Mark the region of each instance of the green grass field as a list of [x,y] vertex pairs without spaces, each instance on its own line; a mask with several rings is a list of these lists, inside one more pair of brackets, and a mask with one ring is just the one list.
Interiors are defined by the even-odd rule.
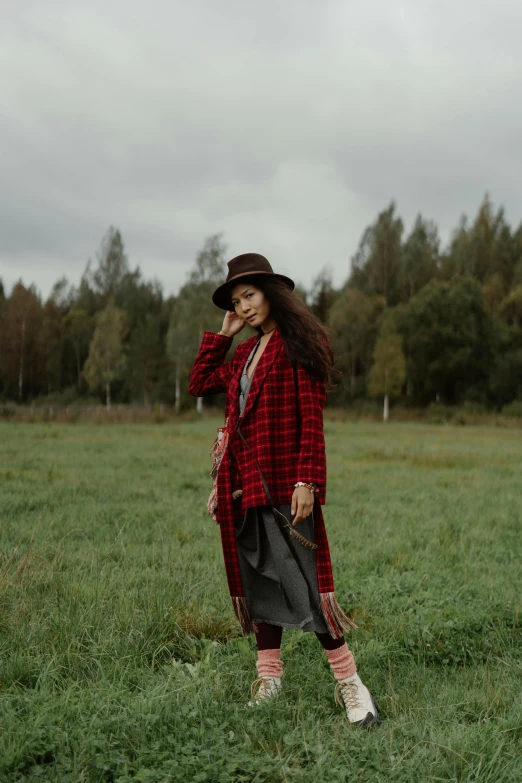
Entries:
[[343,781],[465,781],[469,783],[520,783],[522,779],[522,647],[521,643],[522,441],[521,430],[326,421],[328,472],[327,502],[323,509],[332,549],[338,600],[361,624],[349,637],[363,679],[370,685],[383,716],[383,726],[370,732],[351,727],[333,698],[334,686],[324,653],[313,635],[286,631],[283,640],[285,671],[283,695],[274,703],[253,711],[246,708],[250,683],[256,678],[254,639],[239,636],[227,592],[218,531],[205,509],[211,485],[209,449],[221,420],[211,418],[198,422],[141,426],[0,424],[0,781],[237,782],[339,783]]

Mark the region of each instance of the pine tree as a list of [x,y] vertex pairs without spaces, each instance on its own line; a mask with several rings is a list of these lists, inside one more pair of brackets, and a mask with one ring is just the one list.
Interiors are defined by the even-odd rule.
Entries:
[[0,330],[0,358],[3,374],[7,384],[12,390],[17,389],[16,396],[21,403],[25,398],[29,387],[34,394],[43,374],[44,356],[41,336],[43,317],[41,302],[33,286],[27,288],[19,281],[13,288],[3,308]]
[[352,260],[352,270],[349,282],[350,287],[358,288],[368,295],[378,295],[383,296],[388,307],[397,304],[399,293],[399,277],[401,261],[401,241],[403,230],[403,223],[400,217],[395,217],[395,204],[393,201],[388,208],[379,214],[375,223],[366,229],[357,252]]
[[428,282],[439,274],[439,239],[436,225],[431,221],[426,220],[418,215],[411,233],[404,244],[402,250],[399,280],[402,301],[410,301],[414,295],[424,287]]
[[329,312],[338,295],[338,293],[333,286],[331,273],[329,269],[325,267],[319,273],[314,280],[312,286],[309,297],[311,311],[316,315],[323,324],[327,323]]
[[78,307],[74,307],[66,314],[62,320],[62,333],[67,344],[73,348],[76,371],[76,385],[79,390],[81,381],[81,372],[82,364],[88,354],[89,346],[93,334],[94,326],[94,318],[90,316],[84,309]]

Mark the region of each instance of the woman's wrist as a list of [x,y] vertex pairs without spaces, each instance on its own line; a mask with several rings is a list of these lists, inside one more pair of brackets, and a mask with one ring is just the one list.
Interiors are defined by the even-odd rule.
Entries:
[[232,335],[227,334],[221,330],[216,334],[227,337],[228,338],[232,337]]
[[317,487],[317,484],[313,482],[303,482],[299,481],[294,484],[295,489],[296,487],[303,486],[309,488],[312,493],[314,493]]

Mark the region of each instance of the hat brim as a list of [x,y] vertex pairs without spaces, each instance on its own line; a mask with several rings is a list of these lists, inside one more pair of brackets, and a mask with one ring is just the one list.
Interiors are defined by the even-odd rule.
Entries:
[[218,287],[214,292],[212,296],[212,300],[215,305],[221,309],[234,312],[231,300],[231,291],[241,278],[246,277],[254,277],[263,275],[267,275],[278,278],[287,284],[292,291],[295,287],[295,283],[292,279],[284,275],[271,272],[256,271],[252,272],[247,272],[236,275],[235,277]]

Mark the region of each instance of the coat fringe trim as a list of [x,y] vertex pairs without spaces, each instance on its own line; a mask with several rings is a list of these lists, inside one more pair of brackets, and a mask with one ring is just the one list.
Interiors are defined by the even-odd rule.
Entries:
[[358,628],[357,624],[347,616],[338,603],[333,592],[320,593],[321,608],[323,616],[327,624],[330,635],[334,638],[342,638],[343,632]]
[[216,437],[209,451],[212,458],[212,466],[210,472],[210,476],[213,480],[213,487],[209,496],[207,504],[207,508],[208,512],[215,522],[219,524],[217,517],[218,498],[217,485],[217,479],[218,471],[228,444],[229,434],[225,423],[225,427],[218,428]]
[[244,635],[248,635],[257,631],[257,626],[253,623],[248,610],[245,597],[240,596],[233,596],[232,601],[235,614]]

